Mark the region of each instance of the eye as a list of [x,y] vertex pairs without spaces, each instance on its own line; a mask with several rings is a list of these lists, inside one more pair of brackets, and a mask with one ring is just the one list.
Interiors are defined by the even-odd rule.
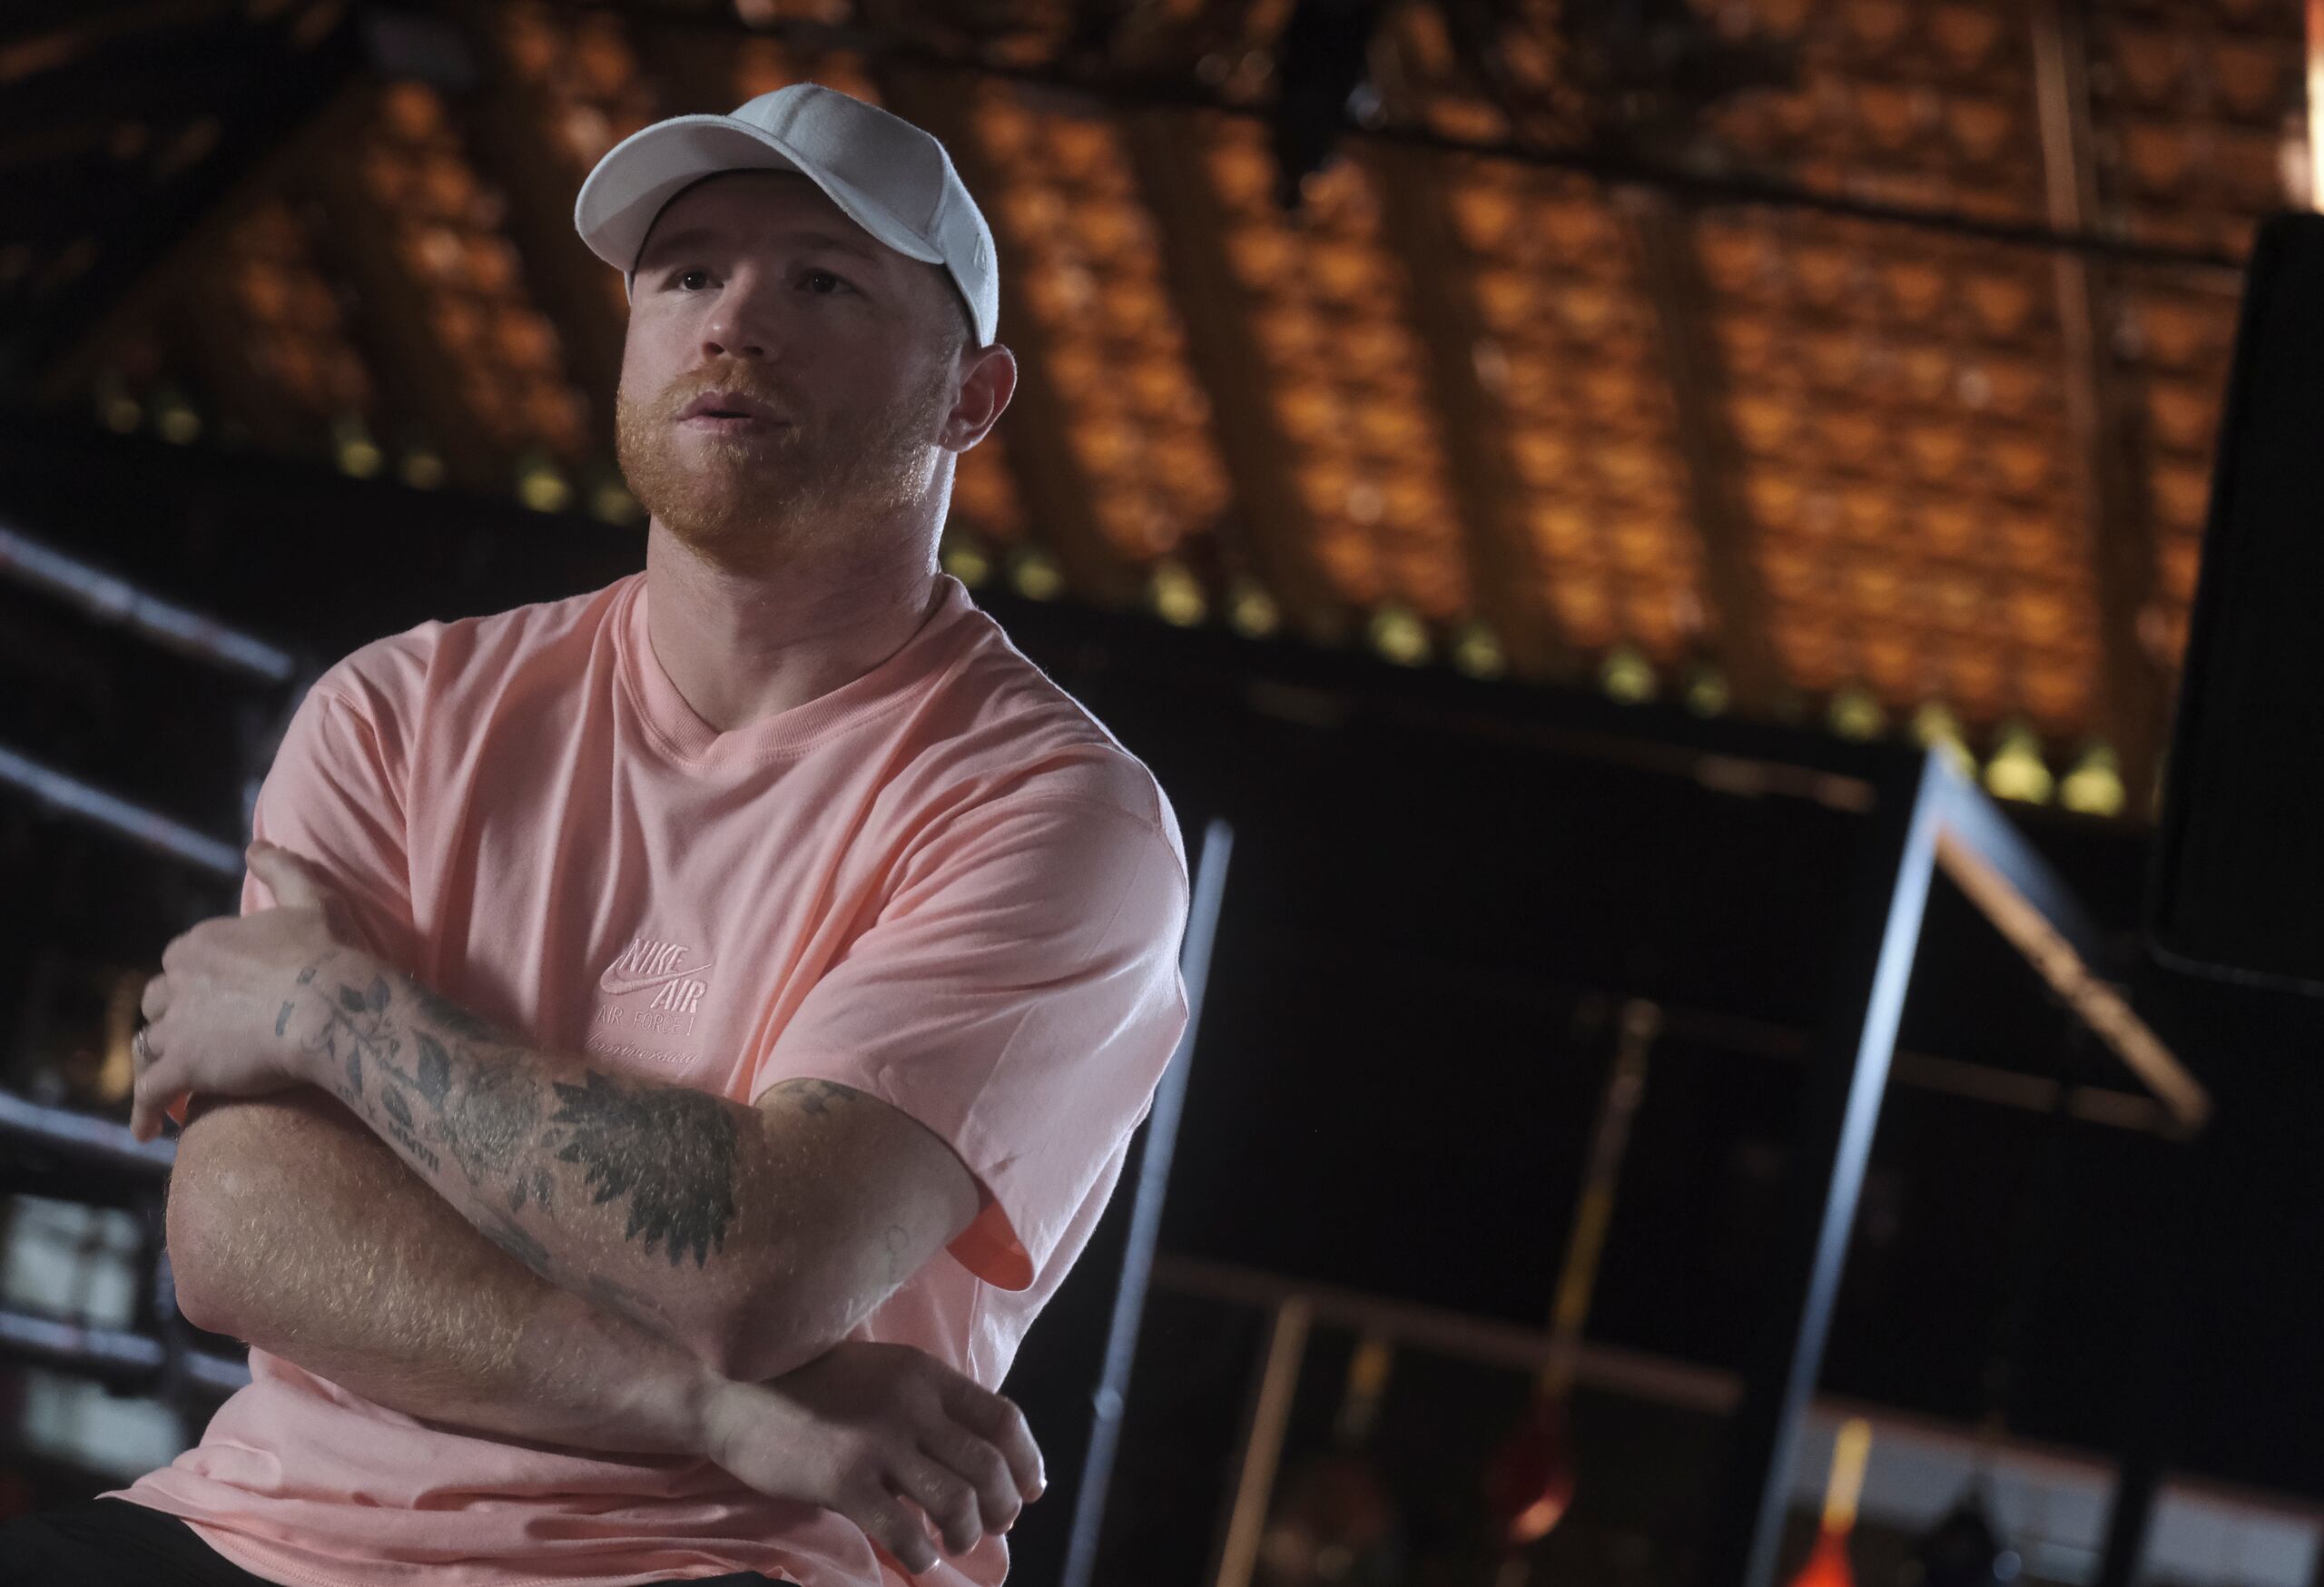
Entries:
[[708,271],[697,267],[688,269],[676,272],[672,279],[673,282],[682,290],[685,290],[685,282],[694,278],[703,278],[706,282]]
[[[855,290],[844,279],[827,270],[817,268],[812,268],[804,272],[803,279],[817,290],[817,295],[832,295],[832,291],[850,293]],[[830,283],[830,289],[826,290],[820,287],[819,283]]]

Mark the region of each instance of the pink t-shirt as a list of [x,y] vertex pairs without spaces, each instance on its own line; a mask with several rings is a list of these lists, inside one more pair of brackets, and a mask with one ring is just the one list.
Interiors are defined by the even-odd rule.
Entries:
[[[968,1230],[877,1309],[853,1336],[912,1345],[997,1388],[1029,1325],[1087,1241],[1187,1015],[1177,960],[1189,890],[1174,812],[1147,767],[1010,644],[955,579],[913,639],[872,672],[814,701],[722,734],[692,713],[651,652],[642,573],[586,596],[415,630],[364,646],[323,675],[295,715],[257,804],[257,833],[320,863],[347,891],[373,948],[488,1019],[618,1071],[751,1101],[782,1079],[826,1077],[880,1097],[946,1138],[979,1180],[986,1204]],[[761,1496],[703,1461],[571,1453],[458,1432],[381,1406],[257,1349],[251,1385],[221,1408],[199,1445],[122,1495],[188,1520],[220,1553],[265,1578],[314,1587],[620,1583],[753,1570],[812,1587],[1000,1582],[1008,1565],[1000,1538],[914,1579],[835,1513]],[[246,882],[245,911],[269,901]]]

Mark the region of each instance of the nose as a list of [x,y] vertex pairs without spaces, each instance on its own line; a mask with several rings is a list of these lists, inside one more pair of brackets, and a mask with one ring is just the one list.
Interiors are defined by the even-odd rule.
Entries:
[[726,357],[763,361],[773,357],[775,342],[772,301],[775,294],[773,284],[761,280],[758,271],[737,271],[721,289],[712,312],[703,326],[702,355],[705,358]]

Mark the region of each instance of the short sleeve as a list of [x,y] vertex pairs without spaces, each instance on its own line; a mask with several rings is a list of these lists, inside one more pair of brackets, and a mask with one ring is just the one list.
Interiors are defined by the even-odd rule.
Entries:
[[751,1080],[753,1096],[786,1078],[828,1078],[866,1091],[905,1112],[950,1143],[980,1188],[981,1208],[949,1249],[974,1275],[1006,1290],[1030,1286],[1111,1158],[1140,1120],[1188,1018],[1177,959],[1189,892],[1180,849],[1165,828],[1102,800],[1022,794],[954,817],[914,852],[883,911],[810,991]]
[[[368,950],[405,970],[417,969],[400,789],[403,781],[374,723],[325,675],[309,691],[294,712],[259,794],[253,814],[253,835],[292,852],[321,868],[346,900]],[[246,874],[241,902],[243,913],[273,903],[270,889]]]

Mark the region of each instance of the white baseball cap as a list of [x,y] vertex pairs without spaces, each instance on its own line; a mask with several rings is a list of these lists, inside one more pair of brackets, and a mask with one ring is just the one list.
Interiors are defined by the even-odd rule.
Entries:
[[821,84],[803,82],[753,98],[730,115],[688,114],[655,123],[623,140],[601,159],[578,191],[575,213],[576,230],[593,252],[633,281],[636,261],[652,224],[671,198],[703,177],[734,170],[794,171],[807,177],[873,238],[909,258],[945,267],[970,310],[979,347],[994,341],[999,306],[996,258],[990,231],[940,141],[921,128],[870,104]]

